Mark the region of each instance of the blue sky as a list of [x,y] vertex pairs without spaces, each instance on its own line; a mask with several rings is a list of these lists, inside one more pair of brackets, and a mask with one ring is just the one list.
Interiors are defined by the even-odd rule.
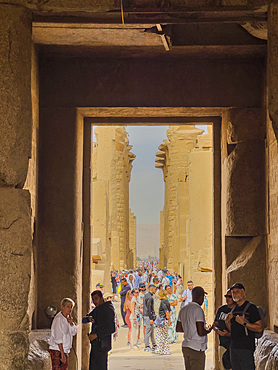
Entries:
[[[130,207],[137,219],[137,224],[160,224],[160,212],[163,208],[164,202],[164,183],[162,170],[155,168],[155,160],[158,147],[167,137],[166,132],[169,126],[127,126],[126,129],[128,133],[129,141],[130,145],[134,145],[131,151],[137,156],[133,163],[133,167],[131,175],[130,188]],[[199,128],[206,129],[206,126],[196,126]]]
[[164,199],[164,184],[162,170],[155,168],[155,160],[158,147],[166,137],[166,132],[169,126],[127,126],[126,129],[128,134],[130,145],[134,145],[131,151],[137,156],[133,163],[133,167],[131,175],[130,188],[130,207],[136,216],[137,220],[137,224],[159,224],[160,220],[159,212],[163,209]]

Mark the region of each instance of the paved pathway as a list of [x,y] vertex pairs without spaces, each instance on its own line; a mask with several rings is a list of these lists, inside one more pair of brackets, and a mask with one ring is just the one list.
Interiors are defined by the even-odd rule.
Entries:
[[[144,345],[142,344],[139,350],[132,350],[127,347],[127,337],[128,329],[120,328],[118,339],[113,344],[112,354],[109,357],[109,370],[123,370],[127,369],[134,370],[179,370],[183,370],[184,368],[183,358],[181,352],[182,334],[179,334],[178,342],[170,345],[171,356],[162,356],[153,354],[148,352],[144,352]],[[212,359],[213,357],[212,350],[210,347],[207,352],[206,370],[209,370],[213,369],[213,363]],[[116,309],[121,326],[122,324],[122,319],[119,312],[119,301],[116,304]],[[143,337],[141,334],[141,341]]]

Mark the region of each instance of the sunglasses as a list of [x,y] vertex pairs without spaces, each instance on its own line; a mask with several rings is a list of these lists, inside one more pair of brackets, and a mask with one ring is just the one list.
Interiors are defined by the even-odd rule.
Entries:
[[232,295],[224,295],[225,298],[232,298]]

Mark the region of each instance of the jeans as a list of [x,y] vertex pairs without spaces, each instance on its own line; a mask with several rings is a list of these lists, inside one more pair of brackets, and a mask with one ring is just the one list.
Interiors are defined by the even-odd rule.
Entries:
[[151,341],[154,348],[156,345],[154,337],[154,324],[152,324],[151,326],[149,317],[145,316],[144,317],[146,327],[145,336],[144,338],[145,348],[148,347],[149,347],[149,341],[151,338]]
[[100,342],[96,341],[92,343],[91,344],[90,361],[89,370],[106,370],[108,369],[107,365],[108,357],[108,352],[106,349],[105,351],[100,348]]

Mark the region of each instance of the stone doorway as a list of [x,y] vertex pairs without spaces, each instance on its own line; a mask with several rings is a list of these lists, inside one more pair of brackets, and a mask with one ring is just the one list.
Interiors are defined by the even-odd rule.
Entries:
[[[61,22],[51,24],[49,19],[33,23],[33,45],[31,50],[31,20],[26,9],[6,5],[2,16],[12,21],[18,32],[12,37],[21,55],[8,53],[17,69],[23,72],[20,80],[7,85],[12,92],[14,84],[19,85],[18,98],[22,105],[21,110],[15,112],[8,104],[7,113],[11,116],[22,145],[11,145],[18,159],[10,162],[12,157],[7,149],[8,165],[16,171],[9,171],[3,191],[3,207],[9,210],[18,193],[16,213],[22,215],[23,225],[19,229],[20,239],[29,253],[22,264],[22,295],[18,295],[17,283],[13,294],[21,301],[15,308],[16,315],[27,319],[22,323],[13,321],[5,332],[10,341],[10,330],[16,330],[23,336],[18,363],[26,361],[27,331],[30,326],[28,316],[33,318],[33,329],[49,326],[44,313],[45,306],[51,301],[58,305],[61,296],[72,296],[77,302],[76,313],[79,323],[83,313],[88,311],[88,281],[90,261],[88,247],[89,230],[86,221],[89,216],[87,204],[88,193],[84,187],[90,171],[88,156],[89,150],[87,139],[92,121],[114,124],[115,120],[123,124],[127,121],[144,124],[151,119],[152,124],[177,118],[176,122],[191,123],[195,117],[219,126],[217,156],[218,170],[215,174],[219,187],[215,215],[219,219],[215,223],[215,271],[215,304],[220,305],[223,290],[235,279],[247,280],[251,301],[257,298],[256,284],[266,280],[265,169],[265,132],[264,91],[266,42],[254,42],[233,20],[231,30],[237,30],[244,41],[240,46],[233,37],[224,40],[217,38],[217,45],[206,38],[206,29],[202,28],[200,45],[196,48],[187,38],[185,45],[181,43],[188,31],[195,32],[193,27],[173,27],[177,43],[172,54],[166,54],[163,44],[157,45],[159,34],[142,44],[131,45],[139,28],[141,33],[151,25],[122,27],[124,32],[132,34],[127,45],[112,45],[97,47],[90,37],[84,40],[83,36],[100,31],[102,37],[112,26],[84,26],[81,22],[69,26]],[[8,187],[22,188],[26,176],[28,159],[31,155],[31,109],[33,114],[32,159],[29,164],[28,178],[25,187],[31,193],[31,203],[27,192]],[[85,359],[88,348],[79,330],[76,346],[79,362],[83,351]],[[268,304],[268,292],[264,289],[256,303]],[[14,243],[14,237],[9,234],[4,241],[8,246]],[[33,213],[34,236],[31,241],[31,204]],[[216,26],[216,34],[222,34],[223,27]],[[255,270],[256,274],[251,282],[248,277]],[[32,82],[27,70],[32,66]],[[60,281],[61,273],[69,284]],[[80,31],[83,35],[81,43],[77,36]],[[8,265],[5,276],[10,277]],[[9,30],[9,24],[4,23],[4,28]],[[30,41],[28,48],[23,38]],[[29,94],[32,86],[32,104]],[[35,174],[34,182],[28,181]],[[8,100],[15,101],[12,94]]]

